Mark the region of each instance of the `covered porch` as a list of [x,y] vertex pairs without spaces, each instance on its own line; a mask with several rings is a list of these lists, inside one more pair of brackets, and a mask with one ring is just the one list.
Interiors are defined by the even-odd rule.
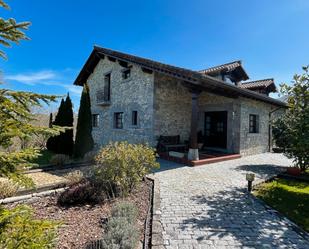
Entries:
[[[189,165],[194,166],[240,158],[239,150],[240,108],[237,97],[226,93],[219,93],[205,89],[182,82],[176,88],[177,96],[182,95],[181,102],[179,102],[177,108],[184,111],[177,110],[173,115],[173,119],[174,123],[170,123],[167,130],[159,129],[165,133],[159,133],[157,147],[158,154],[161,158],[172,161]],[[166,112],[171,112],[174,110],[169,110],[165,107]],[[178,118],[184,115],[187,117]]]

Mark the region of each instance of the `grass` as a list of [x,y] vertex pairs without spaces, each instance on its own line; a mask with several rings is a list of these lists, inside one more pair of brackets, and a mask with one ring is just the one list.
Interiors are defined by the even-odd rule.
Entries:
[[292,180],[278,179],[271,182],[263,184],[255,193],[257,197],[261,198],[263,200],[269,205],[283,214],[300,226],[305,230],[309,232],[309,182],[304,182]]
[[54,154],[54,153],[48,150],[42,150],[40,153],[42,154],[37,158],[32,161],[32,163],[35,163],[39,165],[40,166],[49,164],[51,158]]

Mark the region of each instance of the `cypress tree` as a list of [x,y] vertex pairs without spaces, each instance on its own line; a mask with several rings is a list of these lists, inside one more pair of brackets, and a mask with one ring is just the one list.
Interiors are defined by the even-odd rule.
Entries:
[[[61,133],[57,136],[49,138],[48,142],[47,143],[47,148],[55,153],[60,154],[72,155],[74,142],[73,141],[73,129],[67,129],[65,130],[66,131]],[[62,99],[59,107],[58,112],[53,123],[53,125],[55,125],[63,127],[71,127],[73,128],[73,114],[72,103],[69,94],[68,94],[65,100],[63,99]]]
[[72,127],[72,129],[66,129],[66,131],[62,134],[60,134],[61,139],[60,140],[59,148],[60,150],[63,154],[72,155],[73,151],[74,142],[73,141],[73,115],[73,107],[72,102],[70,98],[69,94],[68,94],[65,101],[64,102],[64,115],[63,117],[64,125],[68,127]]
[[87,84],[85,84],[83,90],[81,97],[79,110],[78,114],[78,118],[76,134],[74,150],[74,157],[76,158],[80,158],[84,156],[87,152],[92,150],[94,144],[92,136],[92,122],[90,98],[89,94],[89,90]]
[[[64,133],[60,133],[59,135],[52,137],[49,138],[47,142],[47,149],[53,152],[58,154],[62,154],[62,152],[59,146],[61,143],[61,137],[63,134]],[[65,123],[63,119],[65,112],[64,113],[65,107],[65,103],[63,99],[62,99],[57,113],[54,121],[52,124],[52,125],[61,126],[65,126]]]

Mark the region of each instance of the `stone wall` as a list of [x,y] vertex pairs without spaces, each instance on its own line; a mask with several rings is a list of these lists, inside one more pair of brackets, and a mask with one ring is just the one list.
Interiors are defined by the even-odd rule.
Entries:
[[[127,141],[131,143],[148,143],[154,147],[157,142],[157,138],[161,135],[180,135],[182,142],[189,139],[191,120],[191,94],[187,88],[177,79],[158,73],[145,73],[138,65],[131,65],[131,77],[128,79],[122,79],[122,70],[124,69],[117,61],[113,62],[106,58],[100,61],[87,81],[90,91],[92,114],[99,114],[99,126],[93,128],[93,137],[97,146],[104,145],[111,141]],[[244,155],[256,154],[260,153],[267,152],[269,148],[269,112],[273,106],[262,102],[243,98],[230,98],[217,95],[206,92],[202,92],[199,98],[199,110],[198,129],[204,133],[204,126],[205,112],[210,111],[227,111],[228,115],[227,130],[227,152],[240,153]],[[104,75],[111,72],[111,101],[110,105],[105,106],[97,104],[96,99],[96,92],[103,89],[104,81]],[[249,114],[255,114],[259,115],[259,133],[249,133]],[[114,112],[124,112],[124,129],[114,129]],[[134,128],[131,124],[132,116],[132,111],[138,111],[138,126]]]
[[[156,73],[155,78],[154,105],[154,132],[156,139],[160,135],[180,135],[182,141],[189,140],[191,121],[191,94],[187,88],[177,79]],[[235,152],[239,151],[239,137],[240,115],[240,107],[236,99],[221,96],[205,92],[202,92],[198,101],[199,108],[198,123],[198,130],[201,130],[204,134],[205,111],[227,111],[228,113],[227,152]]]
[[[271,111],[272,105],[263,102],[252,100],[245,98],[241,98],[241,110],[240,141],[240,153],[243,155],[248,155],[255,154],[264,153],[269,151],[269,112]],[[249,133],[249,114],[254,114],[259,116],[259,133]]]
[[[97,147],[108,143],[111,141],[127,141],[131,143],[148,143],[154,146],[153,135],[153,84],[154,74],[144,73],[138,65],[132,65],[131,70],[131,75],[129,79],[122,79],[122,72],[123,68],[117,61],[113,62],[106,58],[100,60],[94,71],[90,76],[87,81],[90,90],[91,106],[92,114],[99,114],[99,127],[93,127],[93,137]],[[102,90],[104,85],[104,75],[111,72],[111,98],[110,105],[106,106],[98,105],[96,101],[96,94],[97,90]],[[124,112],[124,125],[123,129],[114,129],[114,112]],[[138,126],[134,128],[131,124],[132,116],[132,111],[138,111]]]
[[181,141],[188,140],[190,132],[191,108],[191,95],[188,90],[188,89],[184,87],[180,81],[174,78],[157,73],[155,73],[154,104],[154,134],[156,139],[161,135],[180,135]]

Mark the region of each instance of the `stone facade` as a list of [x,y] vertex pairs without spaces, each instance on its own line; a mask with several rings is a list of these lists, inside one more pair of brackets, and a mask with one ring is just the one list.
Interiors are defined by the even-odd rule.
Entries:
[[[180,135],[181,141],[189,140],[191,116],[191,94],[187,88],[177,79],[160,74],[155,74],[154,95],[154,133],[157,138],[160,135]],[[206,92],[202,92],[199,97],[198,104],[199,111],[198,118],[198,130],[204,132],[205,112],[212,111],[227,111],[228,115],[227,136],[227,152],[239,152],[239,137],[240,113],[239,100],[237,99],[220,96]]]
[[[122,79],[122,71],[125,69],[117,62],[111,61],[106,58],[100,61],[93,72],[90,76],[87,81],[90,90],[91,108],[92,114],[99,114],[99,123],[98,127],[93,127],[93,137],[97,147],[104,145],[112,141],[128,141],[131,143],[148,143],[153,145],[153,91],[154,85],[153,74],[145,73],[137,65],[131,65],[131,76],[127,79]],[[101,105],[96,102],[96,91],[104,89],[104,78],[107,73],[111,73],[111,94],[110,105]],[[123,112],[124,117],[123,124],[124,125],[123,129],[114,129],[114,112]],[[138,111],[138,126],[132,126],[132,111]]]
[[[87,81],[90,91],[91,104],[92,114],[99,114],[99,126],[93,128],[93,135],[95,143],[98,147],[106,144],[112,141],[127,141],[131,143],[147,143],[155,147],[159,135],[180,135],[182,142],[189,140],[191,116],[191,94],[188,89],[184,86],[180,80],[158,73],[154,73],[145,72],[137,65],[130,65],[131,71],[131,76],[127,79],[122,79],[122,73],[124,69],[117,61],[112,61],[105,57],[98,64],[93,72],[89,77]],[[274,106],[262,102],[240,97],[238,98],[232,98],[221,96],[206,92],[202,92],[198,101],[199,116],[198,123],[198,129],[204,133],[205,116],[205,112],[220,111],[227,111],[227,147],[225,151],[231,153],[238,153],[245,155],[263,153],[269,150],[269,113]],[[103,105],[96,102],[96,92],[104,89],[104,78],[107,73],[111,73],[111,100],[109,105]],[[249,114],[255,114],[259,116],[259,133],[249,133]],[[114,112],[123,112],[123,129],[114,129]],[[138,111],[138,126],[132,126],[132,111]]]
[[[240,153],[243,155],[247,155],[263,153],[269,151],[269,113],[273,106],[262,102],[248,99],[244,98],[240,98],[241,105],[240,106],[241,111],[240,118],[241,122],[240,123]],[[259,115],[259,122],[258,133],[249,133],[249,115],[251,114]]]

